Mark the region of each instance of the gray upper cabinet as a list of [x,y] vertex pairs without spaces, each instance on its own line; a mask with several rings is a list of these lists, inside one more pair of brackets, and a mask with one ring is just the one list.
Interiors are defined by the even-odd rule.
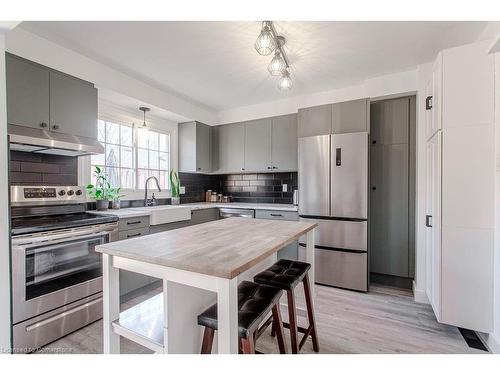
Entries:
[[364,132],[368,131],[369,117],[369,105],[368,98],[332,104],[332,134],[337,134],[357,132]]
[[97,139],[97,90],[93,85],[85,81],[58,72],[50,71],[50,127],[52,131]]
[[179,124],[179,170],[182,172],[191,172],[208,173],[212,171],[211,158],[211,150],[212,136],[211,127],[205,124],[194,121],[193,122],[183,123]]
[[245,123],[245,153],[244,162],[246,171],[264,171],[272,169],[271,154],[271,126],[272,122],[271,119],[261,119],[257,120],[251,121]]
[[408,126],[394,126],[391,124],[395,124],[407,123],[410,116],[409,98],[402,98],[398,99],[373,103],[371,106],[371,115],[372,121],[378,125],[373,127],[371,130],[371,136],[372,142],[383,145],[408,143],[409,135]]
[[298,168],[298,158],[297,153],[298,149],[297,128],[297,115],[295,114],[275,117],[272,119],[271,152],[272,168],[277,170],[296,171]]
[[38,128],[48,128],[49,120],[50,116],[49,111],[49,71],[44,67],[9,54],[6,54],[6,75],[7,97],[7,115],[9,124]]
[[244,149],[245,145],[245,127],[244,123],[239,123],[235,124],[217,126],[218,140],[218,166],[217,173],[224,173],[245,171],[245,165],[244,161],[245,151]]
[[8,124],[44,129],[57,132],[97,139],[97,91],[93,84],[65,74],[13,55],[6,54],[7,103]]
[[327,135],[331,133],[332,123],[332,104],[299,109],[298,116],[298,137],[305,137],[321,135]]

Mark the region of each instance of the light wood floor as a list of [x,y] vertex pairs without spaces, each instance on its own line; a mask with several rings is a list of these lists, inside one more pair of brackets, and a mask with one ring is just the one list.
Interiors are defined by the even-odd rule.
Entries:
[[[410,292],[404,290],[382,286],[372,285],[369,293],[361,293],[317,285],[317,292],[315,310],[320,343],[320,353],[441,353],[486,353],[468,347],[457,328],[441,324],[437,322],[430,306],[415,303]],[[102,353],[102,319],[45,347],[40,353]],[[257,349],[266,353],[277,353],[277,345],[274,338],[264,333],[257,343]],[[149,350],[122,338],[121,345],[121,353],[149,353]],[[125,309],[161,291],[161,288],[145,292],[121,306]],[[313,353],[310,338],[300,353]],[[299,320],[305,327],[305,318],[299,316]],[[287,321],[287,312],[283,309],[283,319]]]

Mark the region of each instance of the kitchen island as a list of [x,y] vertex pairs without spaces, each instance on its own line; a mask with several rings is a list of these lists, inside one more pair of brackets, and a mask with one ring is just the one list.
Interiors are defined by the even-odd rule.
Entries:
[[[201,343],[201,328],[197,325],[196,316],[213,303],[217,301],[218,315],[217,347],[219,353],[238,353],[238,319],[237,286],[240,281],[249,279],[275,261],[278,250],[306,234],[306,247],[302,259],[312,265],[311,277],[314,281],[314,229],[317,223],[305,222],[273,221],[257,219],[229,218],[227,219],[107,244],[95,248],[103,256],[103,309],[104,353],[119,353],[121,335],[161,353],[198,353]],[[163,293],[120,314],[119,307],[119,268],[158,278],[163,280]]]

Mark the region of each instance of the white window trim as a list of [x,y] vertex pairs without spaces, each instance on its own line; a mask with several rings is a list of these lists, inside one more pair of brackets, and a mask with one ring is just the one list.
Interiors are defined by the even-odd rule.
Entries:
[[[78,182],[79,186],[85,186],[91,183],[91,156],[83,156],[78,158]],[[175,168],[173,155],[176,150],[173,140],[174,131],[162,129],[156,126],[152,122],[148,121],[148,128],[153,131],[160,133],[169,135],[169,171]],[[122,195],[121,200],[139,200],[144,199],[145,188],[139,188],[135,190],[126,189],[121,191]],[[171,198],[171,189],[164,189],[160,192],[157,191],[155,184],[150,182],[148,186],[148,192],[153,193],[154,191],[156,199],[162,199]],[[105,114],[99,116],[99,120],[113,122],[127,125],[131,122],[117,116]],[[137,164],[137,155],[138,151],[137,140],[137,126],[132,125],[134,128],[134,143],[135,161]],[[136,176],[136,183],[137,181],[137,165],[135,166]]]

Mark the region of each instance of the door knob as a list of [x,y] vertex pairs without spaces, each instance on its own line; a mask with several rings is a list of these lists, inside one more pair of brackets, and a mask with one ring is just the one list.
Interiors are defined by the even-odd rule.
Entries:
[[376,190],[376,187],[374,186],[373,185],[372,190]]

